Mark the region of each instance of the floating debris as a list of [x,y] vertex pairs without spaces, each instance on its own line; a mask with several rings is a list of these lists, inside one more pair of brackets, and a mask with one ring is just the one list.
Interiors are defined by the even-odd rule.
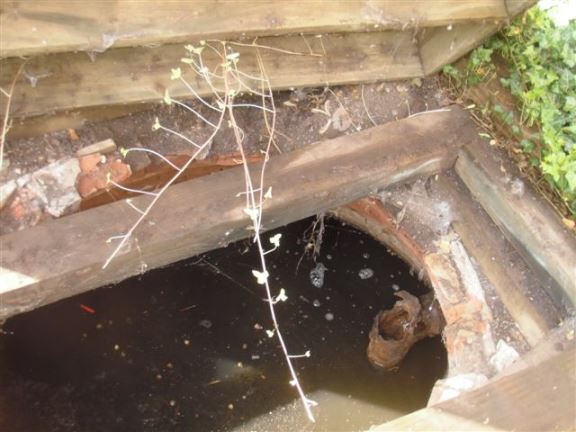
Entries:
[[358,272],[358,276],[363,280],[369,279],[374,276],[374,271],[370,268],[363,268]]
[[313,286],[317,288],[322,288],[324,284],[325,274],[326,270],[327,272],[327,267],[322,263],[318,263],[310,272],[310,280]]
[[200,326],[205,328],[208,329],[212,327],[212,322],[208,320],[201,320],[199,324]]

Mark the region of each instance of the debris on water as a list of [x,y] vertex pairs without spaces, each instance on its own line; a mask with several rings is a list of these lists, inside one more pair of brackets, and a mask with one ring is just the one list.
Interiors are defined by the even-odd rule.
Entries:
[[358,277],[359,275],[360,279],[365,280],[370,278],[374,276],[374,271],[370,268],[362,268],[358,273]]
[[320,262],[310,271],[310,280],[313,286],[317,288],[322,288],[324,284],[325,274],[327,268],[324,264]]
[[392,289],[395,291],[399,291],[400,289],[399,285],[397,284],[392,284]]
[[366,252],[362,254],[362,256],[364,259],[368,259],[370,258],[370,254]]
[[299,298],[301,300],[307,303],[311,303],[310,302],[305,296],[300,295]]
[[389,370],[396,369],[411,347],[418,341],[426,337],[432,337],[440,334],[444,325],[444,320],[438,303],[435,299],[433,293],[424,294],[420,299],[404,291],[400,291],[395,294],[399,299],[392,309],[380,311],[376,317],[369,335],[369,344],[367,350],[368,359],[374,366]]
[[208,320],[201,320],[199,324],[200,326],[205,328],[208,329],[212,327],[212,322]]
[[325,319],[328,321],[332,321],[334,318],[334,314],[332,313],[326,313],[325,315]]
[[322,306],[321,305],[320,301],[316,299],[313,302],[313,306],[318,307]]

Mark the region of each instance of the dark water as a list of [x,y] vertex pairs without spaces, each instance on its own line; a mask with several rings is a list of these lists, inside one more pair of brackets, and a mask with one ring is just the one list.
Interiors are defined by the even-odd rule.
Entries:
[[[289,380],[289,375],[275,338],[268,338],[264,329],[272,328],[262,287],[256,284],[251,272],[257,261],[248,240],[132,279],[111,288],[102,288],[16,317],[6,322],[0,341],[0,431],[228,431],[232,430],[287,431],[315,430],[330,431],[362,430],[425,406],[434,381],[442,376],[446,367],[446,354],[439,338],[424,340],[414,347],[397,372],[385,373],[372,369],[366,358],[367,335],[376,312],[393,304],[393,285],[419,295],[427,290],[410,273],[405,264],[372,239],[334,220],[327,223],[319,261],[327,267],[323,288],[313,287],[309,274],[316,264],[306,257],[295,272],[304,250],[303,234],[314,221],[306,220],[275,231],[283,233],[280,250],[268,255],[274,289],[285,288],[289,300],[278,305],[279,320],[291,351],[296,354],[311,350],[312,357],[295,360],[306,393],[320,404],[315,410],[317,424],[308,424]],[[373,269],[373,277],[361,280],[359,270]]]

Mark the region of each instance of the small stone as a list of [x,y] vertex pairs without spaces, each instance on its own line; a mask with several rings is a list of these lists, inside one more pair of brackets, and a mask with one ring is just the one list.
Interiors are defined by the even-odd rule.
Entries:
[[26,188],[40,200],[44,205],[47,212],[54,217],[60,217],[70,210],[74,210],[80,204],[80,197],[77,192],[75,186],[76,178],[80,171],[78,161],[74,158],[61,160],[36,171],[27,177]]
[[71,141],[75,141],[79,140],[79,137],[75,129],[71,128],[69,128],[68,130],[67,128],[68,137]]
[[420,78],[414,78],[412,81],[412,85],[413,85],[419,88],[422,86],[422,79]]
[[125,160],[130,166],[132,171],[135,172],[143,169],[150,165],[152,161],[146,152],[142,151],[131,151],[126,154]]

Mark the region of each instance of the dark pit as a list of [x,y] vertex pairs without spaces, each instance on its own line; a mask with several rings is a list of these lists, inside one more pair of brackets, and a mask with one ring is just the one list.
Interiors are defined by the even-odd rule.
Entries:
[[[314,410],[318,422],[309,424],[293,388],[276,338],[269,338],[266,333],[272,326],[262,286],[257,284],[250,270],[259,268],[253,244],[247,240],[125,281],[115,286],[102,288],[14,317],[5,323],[0,339],[0,430],[5,431],[299,431],[360,431],[424,407],[434,384],[446,371],[446,352],[439,337],[418,341],[395,372],[383,372],[372,368],[366,357],[369,330],[378,311],[393,306],[398,288],[420,296],[429,289],[412,274],[406,264],[370,237],[335,220],[327,220],[320,255],[314,260],[304,253],[313,218],[264,234],[265,241],[275,233],[283,233],[279,250],[267,255],[273,290],[285,289],[289,300],[277,305],[279,323],[293,355],[311,351],[311,357],[293,360],[307,396],[320,404]],[[312,285],[309,273],[321,263],[326,267],[322,288]]]

